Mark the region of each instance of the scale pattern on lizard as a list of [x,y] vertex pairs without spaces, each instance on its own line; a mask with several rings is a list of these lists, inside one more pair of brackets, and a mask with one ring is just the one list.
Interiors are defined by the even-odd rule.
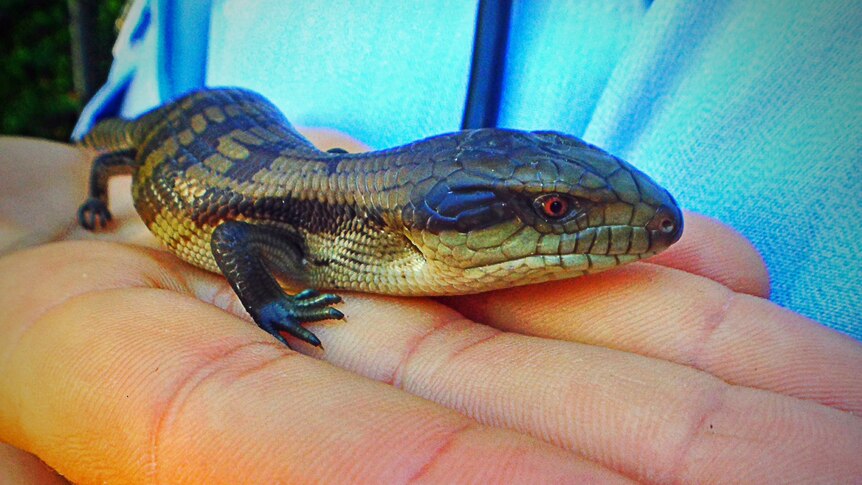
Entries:
[[[669,193],[631,165],[582,140],[560,133],[489,129],[470,130],[436,136],[391,149],[365,153],[322,152],[297,133],[276,107],[259,95],[242,89],[220,88],[194,92],[132,120],[110,119],[99,123],[82,142],[102,152],[93,165],[90,197],[79,210],[79,220],[89,230],[108,222],[106,179],[115,173],[132,173],[134,205],[149,229],[174,253],[192,264],[225,275],[256,322],[283,342],[280,329],[319,346],[319,341],[299,323],[343,316],[329,305],[341,300],[335,295],[318,293],[316,289],[354,290],[402,295],[465,294],[582,275],[654,255],[680,239],[683,223],[680,210]],[[314,289],[288,296],[279,286],[275,277]]]

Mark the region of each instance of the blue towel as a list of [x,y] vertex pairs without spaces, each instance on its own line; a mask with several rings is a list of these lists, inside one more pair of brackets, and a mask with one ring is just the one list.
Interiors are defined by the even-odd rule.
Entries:
[[[514,2],[499,125],[524,129],[553,129],[580,135],[634,163],[671,190],[684,207],[718,218],[746,235],[763,254],[771,275],[775,302],[862,339],[862,41],[862,3],[855,1],[808,2],[723,0],[646,2],[603,0],[523,0]],[[80,136],[101,116],[132,116],[199,85],[238,85],[259,91],[279,105],[295,124],[335,127],[379,149],[459,128],[468,80],[476,15],[475,1],[399,2],[344,0],[328,2],[139,0],[134,4],[115,48],[115,62],[109,81],[84,112],[74,135]]]

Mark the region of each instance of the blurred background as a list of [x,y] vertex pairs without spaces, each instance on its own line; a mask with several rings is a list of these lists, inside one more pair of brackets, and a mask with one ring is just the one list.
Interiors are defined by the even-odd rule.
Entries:
[[0,134],[33,136],[63,141],[68,140],[81,108],[106,79],[111,62],[111,48],[118,30],[126,0],[0,0],[0,111]]

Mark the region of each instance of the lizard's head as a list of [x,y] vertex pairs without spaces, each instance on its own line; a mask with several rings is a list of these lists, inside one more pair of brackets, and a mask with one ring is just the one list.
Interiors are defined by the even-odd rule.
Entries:
[[[552,132],[529,133],[504,130],[474,130],[453,135],[454,141],[444,152],[431,157],[430,167],[416,173],[410,183],[410,195],[400,217],[407,236],[424,257],[434,274],[444,292],[470,292],[563,278],[606,269],[658,253],[677,241],[682,234],[683,222],[681,211],[669,193],[628,163],[574,137]],[[425,281],[426,290],[433,291],[434,281]]]

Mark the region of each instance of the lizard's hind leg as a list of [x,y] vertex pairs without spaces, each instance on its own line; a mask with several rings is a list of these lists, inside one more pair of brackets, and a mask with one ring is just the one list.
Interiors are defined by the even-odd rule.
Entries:
[[112,218],[107,205],[108,200],[107,187],[109,178],[114,175],[129,174],[133,172],[135,165],[135,150],[124,150],[99,155],[93,162],[90,173],[89,188],[89,197],[78,209],[77,218],[80,225],[88,230],[94,230],[98,227],[105,227]]
[[220,269],[257,325],[289,347],[287,340],[279,332],[284,331],[312,345],[321,346],[320,341],[313,333],[301,326],[302,323],[331,319],[341,319],[345,315],[330,306],[341,301],[339,296],[332,294],[322,294],[312,289],[305,290],[293,295],[286,294],[273,275],[273,268],[284,274],[301,271],[303,257],[298,245],[292,242],[290,234],[275,228],[238,221],[225,221],[214,230],[211,241],[212,253]]

